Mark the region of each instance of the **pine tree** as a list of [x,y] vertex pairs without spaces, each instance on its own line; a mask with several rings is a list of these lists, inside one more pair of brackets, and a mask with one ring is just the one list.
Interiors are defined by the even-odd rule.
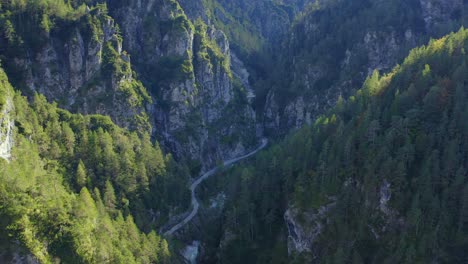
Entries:
[[114,188],[112,184],[108,179],[105,184],[105,187],[103,199],[104,204],[107,209],[109,213],[114,213],[114,212],[116,208],[117,201]]
[[68,155],[72,155],[74,154],[75,136],[73,131],[70,127],[69,124],[64,122],[63,124],[62,122],[62,136],[63,140],[62,140]]
[[84,163],[80,160],[77,167],[76,172],[76,182],[79,188],[85,187],[87,183],[87,178],[86,171]]
[[171,254],[170,253],[169,246],[166,240],[162,240],[160,245],[160,249],[159,258],[163,264],[169,264],[170,262],[170,258]]

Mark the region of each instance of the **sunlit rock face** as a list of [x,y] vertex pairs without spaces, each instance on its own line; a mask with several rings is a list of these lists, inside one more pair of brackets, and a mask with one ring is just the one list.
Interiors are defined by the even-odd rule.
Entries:
[[133,2],[125,6],[116,7],[112,12],[119,22],[124,40],[124,49],[128,50],[132,57],[132,61],[141,78],[154,97],[154,113],[151,117],[155,122],[154,134],[164,146],[178,157],[194,161],[203,170],[215,165],[217,161],[237,156],[256,144],[255,115],[249,99],[255,96],[248,81],[249,74],[242,61],[232,53],[229,40],[224,32],[205,22],[200,23],[187,17],[185,10],[189,10],[190,15],[195,9],[182,8],[176,1],[160,0]]
[[[101,114],[110,116],[114,121],[121,126],[132,128],[136,127],[135,117],[139,116],[149,110],[149,100],[142,90],[132,72],[130,58],[122,48],[122,41],[119,35],[117,23],[102,10],[95,9],[85,14],[81,19],[86,22],[70,24],[66,30],[61,28],[43,36],[38,44],[30,44],[24,53],[10,54],[6,57],[3,65],[8,74],[14,77],[11,81],[15,88],[21,90],[25,95],[32,97],[36,92],[45,95],[48,100],[57,102],[59,107],[85,114]],[[119,64],[119,69],[113,69],[114,62]]]
[[13,138],[14,121],[11,115],[14,108],[12,100],[9,95],[6,100],[6,103],[0,113],[0,157],[8,161],[10,160],[11,156],[11,151],[14,143]]

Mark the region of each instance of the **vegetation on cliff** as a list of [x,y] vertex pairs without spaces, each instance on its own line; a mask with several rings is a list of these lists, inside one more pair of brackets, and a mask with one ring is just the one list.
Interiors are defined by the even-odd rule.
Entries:
[[[185,171],[177,175],[177,170],[171,157],[163,155],[157,143],[153,144],[147,133],[139,134],[117,127],[108,117],[96,115],[84,116],[70,113],[47,102],[43,96],[37,94],[30,104],[18,91],[14,98],[15,142],[11,162],[2,161],[0,193],[3,198],[0,206],[2,218],[1,233],[10,237],[8,244],[17,239],[39,260],[44,263],[52,262],[57,257],[68,263],[100,263],[104,262],[141,263],[163,262],[170,258],[167,243],[152,231],[146,234],[138,229],[135,222],[143,229],[149,231],[159,219],[152,219],[147,210],[157,212],[162,217],[167,214],[169,208],[186,204],[190,195],[183,185],[187,180]],[[5,74],[2,70],[0,76],[1,90],[12,91]]]
[[349,260],[355,263],[409,263],[438,261],[448,263],[465,262],[468,232],[468,159],[468,113],[467,64],[468,30],[461,30],[412,51],[402,64],[383,77],[376,71],[356,94],[346,100],[341,100],[328,114],[318,118],[314,125],[306,127],[288,137],[285,141],[259,156],[254,163],[231,170],[229,181],[220,178],[218,185],[224,186],[231,199],[224,215],[223,231],[234,233],[234,239],[223,245],[221,259],[225,264],[248,260],[252,263],[285,263],[287,250],[270,250],[279,244],[283,248],[288,234],[282,217],[287,207],[297,208],[307,217],[306,213],[331,205],[321,229],[309,252],[296,257],[297,262],[343,263]]

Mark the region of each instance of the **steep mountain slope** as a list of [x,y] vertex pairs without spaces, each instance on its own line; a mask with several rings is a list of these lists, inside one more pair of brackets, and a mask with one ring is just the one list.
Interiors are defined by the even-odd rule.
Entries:
[[108,115],[120,125],[133,129],[146,130],[152,125],[153,135],[160,140],[165,148],[175,154],[177,158],[192,162],[194,171],[211,167],[219,160],[242,153],[257,140],[255,115],[250,104],[254,95],[247,80],[248,74],[240,60],[231,56],[229,42],[224,33],[200,20],[189,20],[175,0],[145,1],[84,1],[76,0],[70,5],[60,1],[26,2],[16,1],[2,5],[2,15],[0,20],[2,27],[1,43],[3,48],[0,52],[6,70],[15,85],[31,98],[35,92],[43,93],[51,101],[57,101],[60,107],[83,113],[96,113]]
[[[229,42],[224,33],[200,20],[189,21],[176,1],[109,1],[108,5],[103,1],[13,1],[0,4],[0,56],[8,74],[16,87],[29,97],[31,106],[18,95],[14,104],[12,91],[2,100],[1,157],[12,160],[10,166],[2,165],[5,180],[16,170],[26,180],[31,169],[25,167],[29,162],[38,163],[37,172],[44,175],[39,181],[48,181],[58,187],[60,195],[68,196],[55,210],[64,217],[56,221],[53,228],[49,223],[54,217],[48,204],[35,203],[19,205],[27,211],[36,206],[48,214],[39,219],[33,213],[3,211],[2,232],[19,241],[18,247],[30,252],[34,258],[46,263],[55,258],[68,262],[80,262],[122,261],[126,263],[137,262],[160,262],[168,258],[167,244],[153,233],[147,236],[139,233],[134,223],[148,232],[166,223],[167,219],[189,207],[190,192],[186,187],[192,175],[197,175],[200,170],[212,167],[219,160],[235,156],[256,145],[255,115],[250,105],[253,96],[242,61],[230,54]],[[6,181],[4,195],[12,194],[30,199],[28,192],[42,184],[30,179],[30,185]],[[158,144],[150,143],[150,133],[162,141],[164,147],[183,162],[176,164],[169,155],[164,159]],[[19,252],[13,246],[2,259],[17,258]],[[75,112],[105,115],[80,116],[58,109],[56,105]],[[87,211],[78,213],[79,197],[83,198]],[[31,196],[41,198],[50,194],[42,188]],[[98,222],[85,231],[79,223],[89,221]],[[112,245],[127,231],[131,233],[129,239],[121,238],[121,246]],[[114,234],[106,238],[96,230],[103,228]],[[5,200],[4,208],[17,208],[10,200]],[[30,145],[22,153],[24,140]],[[130,130],[118,128],[113,122]],[[6,75],[1,76],[6,86]],[[59,234],[53,230],[66,230]]]
[[113,1],[108,4],[114,17],[118,19],[124,39],[124,46],[134,58],[134,64],[146,86],[155,97],[155,107],[156,133],[165,145],[175,154],[202,164],[199,165],[205,169],[212,167],[217,161],[243,153],[248,147],[256,142],[255,115],[250,105],[248,96],[252,94],[247,80],[243,79],[245,69],[242,67],[242,63],[232,64],[229,42],[224,33],[205,23],[201,20],[190,21],[176,1],[163,0],[165,1],[142,1],[127,3],[123,1]]
[[264,125],[270,134],[281,133],[312,123],[316,117],[335,104],[340,96],[345,98],[352,94],[375,69],[385,72],[401,61],[410,49],[428,41],[430,37],[439,37],[459,28],[467,20],[466,3],[460,0],[449,1],[441,0],[417,0],[403,1],[397,0],[387,1],[369,0],[339,1],[318,1],[311,5],[297,19],[287,40],[285,51],[281,55],[282,66],[276,69],[275,79],[266,84],[266,90],[270,90],[266,98]]
[[199,17],[206,21],[211,23],[221,30],[223,30],[234,44],[235,51],[240,55],[247,56],[265,49],[278,49],[279,45],[284,39],[296,14],[300,12],[305,5],[305,1],[299,0],[278,1],[266,0],[245,1],[245,0],[228,1],[224,0],[197,0],[193,1],[183,0],[179,0],[181,6],[186,10],[189,17],[195,19]]
[[83,6],[76,9],[56,1],[54,5],[29,2],[23,5],[12,1],[1,6],[0,24],[3,32],[0,37],[0,56],[8,74],[12,79],[13,84],[27,95],[31,96],[37,92],[45,95],[49,101],[58,101],[61,107],[84,113],[97,113],[111,116],[118,124],[135,129],[138,126],[148,127],[151,122],[146,114],[151,102],[151,98],[141,83],[135,79],[130,63],[130,58],[122,49],[122,40],[113,19],[108,16],[106,7],[102,5],[97,6],[90,9]]
[[237,0],[233,1],[217,0],[179,0],[180,5],[184,8],[189,18],[193,20],[199,18],[221,30],[225,33],[231,44],[231,53],[233,58],[240,58],[247,69],[249,84],[255,91],[255,98],[253,106],[260,120],[262,119],[266,97],[271,87],[271,82],[266,81],[273,79],[271,75],[278,74],[276,70],[279,59],[285,50],[283,44],[289,37],[291,27],[297,15],[301,13],[303,9],[315,1],[291,0],[257,0],[251,1]]
[[[4,72],[0,68],[0,87],[2,122],[0,126],[0,143],[9,160],[0,159],[0,197],[0,219],[1,249],[0,260],[4,263],[14,262],[43,263],[61,262],[70,263],[151,263],[168,261],[170,256],[167,242],[152,231],[147,234],[140,231],[135,224],[134,219],[142,226],[151,224],[140,211],[144,207],[146,199],[167,203],[166,196],[155,185],[165,185],[169,182],[165,177],[171,176],[170,160],[165,160],[158,146],[150,143],[148,135],[137,135],[114,125],[108,117],[95,115],[91,116],[74,115],[64,110],[58,109],[55,104],[48,104],[43,96],[36,95],[31,104],[11,87]],[[3,148],[5,141],[9,142],[8,148]],[[156,211],[165,208],[161,205]]]
[[[460,0],[141,0],[0,0],[0,60],[5,73],[0,69],[0,252],[0,262],[129,263],[182,263],[183,241],[191,244],[189,255],[206,263],[465,263],[466,259],[468,216],[467,150],[468,134],[467,62],[468,32],[464,30],[416,49],[403,61],[410,49],[459,29],[466,21],[467,1]],[[183,212],[190,211],[190,184],[205,171],[227,171],[216,165],[253,150],[266,133],[279,141],[252,163],[246,162],[219,178],[215,175],[197,188],[200,212],[168,242],[155,233],[184,218]],[[300,128],[282,142],[281,137]]]
[[313,125],[305,127],[259,157],[256,162],[230,171],[230,181],[220,176],[218,185],[213,181],[210,186],[223,185],[230,200],[224,213],[223,230],[218,249],[221,253],[216,261],[224,263],[395,263],[463,263],[468,261],[465,250],[468,244],[468,121],[468,91],[467,66],[468,30],[462,29],[458,32],[431,42],[426,46],[414,49],[402,64],[383,76],[376,71],[365,82],[362,88],[345,102],[341,101],[326,115],[319,118]]

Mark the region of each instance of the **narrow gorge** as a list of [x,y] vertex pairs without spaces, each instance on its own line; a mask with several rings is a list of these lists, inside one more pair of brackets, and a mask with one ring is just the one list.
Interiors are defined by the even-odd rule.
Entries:
[[316,263],[464,263],[468,261],[468,144],[467,1],[460,0],[49,0],[0,0],[0,223],[0,263]]

